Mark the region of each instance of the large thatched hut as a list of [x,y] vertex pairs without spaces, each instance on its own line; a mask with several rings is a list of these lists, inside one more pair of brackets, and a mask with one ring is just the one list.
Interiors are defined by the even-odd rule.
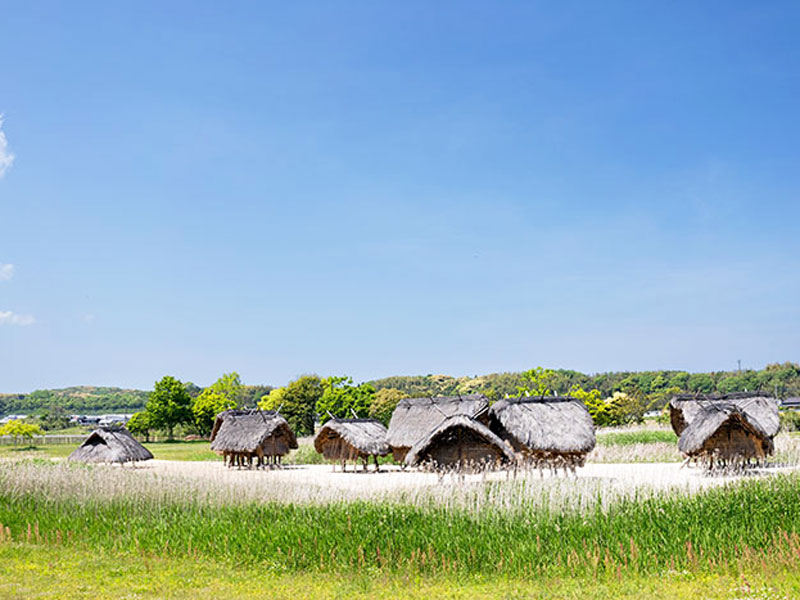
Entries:
[[256,467],[280,465],[281,457],[287,454],[289,450],[298,448],[297,439],[285,418],[275,411],[264,411],[263,410],[228,410],[217,415],[211,435],[211,449],[224,457],[227,466],[253,467],[253,459],[256,459]]
[[379,470],[378,457],[389,455],[390,448],[386,440],[387,430],[385,426],[376,419],[364,418],[350,418],[346,419],[332,418],[323,425],[317,433],[314,440],[314,446],[317,452],[322,454],[329,461],[340,462],[344,472],[348,460],[356,461],[361,458],[366,472],[369,456],[373,457],[376,469]]
[[706,463],[708,467],[742,466],[753,459],[761,460],[775,452],[773,439],[780,427],[777,400],[762,393],[737,393],[725,395],[677,395],[670,400],[670,416],[673,429],[679,437],[678,445],[681,452],[690,459],[698,459]]
[[540,468],[544,467],[573,469],[584,464],[586,455],[594,448],[596,440],[593,420],[582,401],[570,397],[522,397],[504,399],[493,404],[489,411],[489,428],[512,446],[520,463]]
[[442,419],[420,440],[409,449],[405,456],[405,464],[413,466],[421,466],[438,470],[451,470],[466,471],[490,468],[513,462],[515,458],[511,447],[502,440],[483,423],[466,415],[457,414]]
[[488,423],[489,400],[481,393],[461,396],[447,397],[432,397],[405,399],[400,401],[394,411],[388,427],[387,441],[392,449],[394,459],[399,462],[403,462],[409,450],[427,435],[446,418],[459,415],[475,419],[484,425]]
[[153,458],[152,453],[135,439],[125,427],[102,427],[92,431],[80,446],[68,456],[69,460],[87,463],[122,463],[148,460]]

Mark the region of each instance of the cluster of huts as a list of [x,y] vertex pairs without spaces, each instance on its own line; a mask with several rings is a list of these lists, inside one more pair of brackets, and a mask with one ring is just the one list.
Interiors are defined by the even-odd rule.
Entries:
[[[371,458],[379,471],[378,458],[392,454],[395,461],[406,467],[467,471],[506,467],[546,468],[572,470],[584,464],[585,456],[595,447],[595,429],[590,415],[582,401],[569,397],[529,397],[509,398],[491,404],[484,395],[406,399],[399,402],[387,427],[373,418],[333,418],[322,425],[314,439],[314,449],[335,465],[340,463],[344,471],[348,462],[361,462],[365,471]],[[709,467],[743,466],[754,460],[759,461],[772,454],[779,423],[777,402],[764,394],[678,395],[669,404],[672,427],[679,438],[678,447],[687,458],[702,461]],[[280,467],[281,458],[298,447],[297,438],[285,418],[278,411],[228,410],[217,416],[211,435],[211,449],[222,455],[227,467]],[[123,428],[102,428],[94,431],[69,459],[89,462],[124,462],[150,459],[152,455]]]

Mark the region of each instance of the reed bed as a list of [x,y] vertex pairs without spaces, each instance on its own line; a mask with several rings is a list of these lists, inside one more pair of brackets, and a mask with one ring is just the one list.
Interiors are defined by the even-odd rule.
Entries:
[[251,482],[226,490],[214,483],[120,469],[5,462],[0,467],[0,543],[10,540],[46,544],[76,544],[99,551],[130,552],[142,555],[195,555],[282,572],[391,572],[437,574],[496,574],[525,577],[539,574],[614,573],[622,569],[645,573],[678,569],[726,569],[743,561],[764,561],[793,568],[800,564],[800,475],[747,478],[688,495],[684,490],[641,489],[606,491],[593,480],[538,480],[529,476],[515,481],[454,481],[424,490],[404,490],[395,495],[363,499],[313,492],[289,502]]
[[125,501],[160,504],[206,504],[210,506],[232,506],[256,502],[292,505],[329,505],[359,501],[403,505],[421,508],[433,507],[476,515],[486,512],[523,513],[533,510],[556,512],[590,510],[598,506],[605,509],[622,500],[637,500],[651,497],[669,488],[677,494],[685,494],[722,481],[698,477],[690,484],[676,485],[669,479],[662,482],[656,477],[646,484],[634,482],[634,477],[568,477],[549,474],[543,479],[537,471],[519,471],[514,478],[512,473],[488,473],[466,476],[450,475],[442,477],[431,473],[348,474],[335,485],[327,479],[328,469],[273,472],[231,471],[219,465],[206,465],[201,469],[194,465],[164,465],[160,468],[81,464],[33,460],[29,461],[0,461],[0,488],[8,499],[40,496],[55,500],[72,500],[83,503]]

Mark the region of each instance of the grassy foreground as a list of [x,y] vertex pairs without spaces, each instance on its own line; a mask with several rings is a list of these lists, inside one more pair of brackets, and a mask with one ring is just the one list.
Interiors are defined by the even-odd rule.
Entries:
[[[31,469],[0,468],[0,541],[70,545],[106,553],[128,552],[153,556],[180,557],[190,555],[233,564],[257,566],[275,573],[302,572],[438,576],[559,577],[580,575],[595,577],[619,572],[648,574],[672,570],[727,570],[741,564],[800,567],[800,476],[778,476],[735,483],[693,495],[670,493],[620,499],[607,506],[601,501],[580,506],[554,507],[537,501],[538,484],[494,483],[475,488],[487,498],[470,510],[435,505],[363,500],[316,503],[194,501],[195,494],[175,495],[156,479],[149,493],[143,486],[145,479],[126,479],[128,487],[109,481],[109,498],[80,492],[89,482],[112,474],[66,466],[33,465]],[[65,489],[65,477],[80,482],[77,488]]]
[[218,597],[242,599],[267,597],[277,600],[330,599],[364,600],[449,598],[560,599],[607,600],[611,598],[650,600],[669,598],[673,600],[705,599],[772,600],[794,598],[800,596],[800,571],[777,566],[736,573],[666,572],[651,576],[632,574],[597,577],[512,579],[500,577],[410,577],[398,574],[326,575],[304,572],[288,574],[277,574],[254,568],[235,567],[197,556],[169,557],[97,552],[54,545],[0,542],[0,597],[9,600],[35,598],[67,600],[93,598],[186,599],[201,597]]

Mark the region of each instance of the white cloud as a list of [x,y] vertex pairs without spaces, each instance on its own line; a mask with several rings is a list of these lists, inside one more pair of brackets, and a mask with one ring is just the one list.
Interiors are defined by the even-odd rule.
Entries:
[[36,320],[32,315],[23,315],[15,313],[11,311],[4,311],[0,310],[0,326],[7,324],[9,325],[26,326],[34,324]]
[[10,152],[5,134],[2,129],[3,123],[3,115],[0,114],[0,178],[2,178],[7,170],[12,166],[15,158],[14,154]]
[[0,281],[5,281],[9,280],[13,277],[15,269],[14,264],[6,264],[0,263]]

